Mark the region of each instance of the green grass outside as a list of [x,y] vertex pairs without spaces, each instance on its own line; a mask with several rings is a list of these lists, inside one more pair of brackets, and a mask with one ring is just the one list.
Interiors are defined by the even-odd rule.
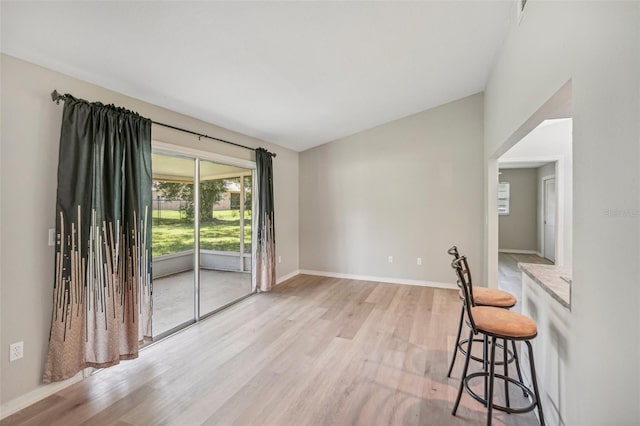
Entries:
[[[172,210],[153,210],[152,237],[153,256],[158,256],[194,249],[194,237],[193,220],[189,221],[180,211]],[[232,252],[239,252],[240,248],[239,236],[240,226],[240,214],[238,210],[229,210],[225,211],[213,211],[214,222],[202,224],[200,230],[200,249]],[[245,226],[244,247],[245,253],[251,253],[251,210],[245,210]]]

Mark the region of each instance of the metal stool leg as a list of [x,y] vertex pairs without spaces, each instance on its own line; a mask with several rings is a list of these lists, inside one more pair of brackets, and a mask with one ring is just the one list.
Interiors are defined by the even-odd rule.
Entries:
[[464,304],[462,304],[460,317],[458,329],[456,338],[455,343],[454,351],[448,372],[446,377],[451,377],[451,373],[453,369],[458,351],[459,351],[459,347],[462,328],[464,320],[464,313],[465,309]]
[[[489,343],[489,339],[487,335],[484,335],[483,340],[483,371],[488,373]],[[484,397],[485,401],[488,401],[487,395],[488,389],[488,378],[485,374],[484,379]]]
[[473,330],[470,330],[469,337],[467,345],[467,353],[465,357],[465,361],[461,378],[458,392],[456,400],[452,411],[452,415],[456,416],[457,409],[459,405],[461,398],[464,385],[464,379],[467,375],[469,363],[473,340]]
[[[509,378],[508,363],[508,350],[507,339],[503,339],[503,356],[504,376]],[[506,406],[508,408],[510,408],[510,402],[509,389],[508,384],[509,386],[509,381],[504,379],[504,386]]]
[[489,386],[487,400],[487,408],[488,412],[487,417],[487,426],[491,426],[492,422],[493,398],[494,383],[495,365],[495,356],[496,338],[492,336],[491,341],[491,351],[489,365]]
[[540,422],[541,426],[544,426],[545,424],[541,402],[537,381],[536,374],[533,351],[531,343],[527,340],[525,342],[528,348],[530,366],[532,382],[534,392],[538,409],[539,417]]
[[[513,355],[516,366],[518,377],[520,383],[524,383],[520,365],[515,341],[513,340],[511,341],[512,345]],[[524,392],[523,390],[523,395],[526,399],[527,395],[525,391]]]

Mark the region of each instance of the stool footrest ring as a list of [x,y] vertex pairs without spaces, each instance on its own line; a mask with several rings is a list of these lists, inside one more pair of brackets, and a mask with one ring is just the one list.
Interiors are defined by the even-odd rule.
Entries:
[[[505,380],[517,386],[526,394],[525,397],[531,398],[532,402],[531,404],[525,407],[511,408],[513,407],[506,407],[493,403],[492,407],[497,410],[509,413],[509,414],[516,413],[525,413],[533,410],[538,404],[534,392],[519,381],[501,374],[494,374],[494,379],[498,379]],[[468,374],[463,380],[465,389],[468,394],[476,400],[486,406],[487,406],[487,400],[478,394],[470,388],[469,383],[470,380],[476,378],[489,378],[489,373],[485,371]]]
[[[463,347],[468,343],[468,339],[459,340],[457,348],[466,357],[466,349]],[[508,355],[507,364],[509,364],[515,361],[515,357],[513,351],[507,348],[506,350]],[[482,363],[484,360],[481,358],[472,354],[469,359]],[[504,361],[495,361],[495,366],[504,365]],[[483,343],[484,339],[476,338],[472,341]],[[502,344],[496,343],[496,347],[505,350]]]

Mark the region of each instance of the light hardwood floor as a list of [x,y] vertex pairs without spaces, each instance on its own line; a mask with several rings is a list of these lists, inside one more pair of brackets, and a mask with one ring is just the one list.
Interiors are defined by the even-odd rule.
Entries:
[[[413,424],[418,425],[477,425],[485,423],[486,409],[464,393],[457,418],[449,414],[457,391],[462,364],[460,356],[451,380],[446,378],[460,307],[457,291],[300,275],[278,286],[272,292],[254,295],[200,323],[145,349],[137,360],[122,362],[64,390],[2,421],[2,425],[215,425],[314,425],[318,424],[363,425]],[[509,415],[497,412],[493,424],[534,425],[538,422],[533,414]]]
[[554,264],[552,261],[533,254],[499,253],[498,282],[498,287],[502,290],[506,291],[516,296],[518,303],[511,309],[517,312],[521,312],[522,286],[522,273],[518,267],[518,263]]

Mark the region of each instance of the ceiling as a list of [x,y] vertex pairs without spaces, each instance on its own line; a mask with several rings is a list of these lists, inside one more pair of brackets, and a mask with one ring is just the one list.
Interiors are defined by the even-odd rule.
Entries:
[[1,46],[2,52],[151,103],[267,141],[300,151],[482,91],[513,14],[513,1],[336,2],[1,2]]
[[573,121],[568,111],[564,111],[562,115],[568,114],[570,118],[559,118],[547,119],[543,121],[535,128],[525,136],[498,159],[498,169],[537,168],[549,164],[555,161],[545,160],[537,161],[536,158],[557,156],[566,144],[571,144],[572,134],[572,125]]

